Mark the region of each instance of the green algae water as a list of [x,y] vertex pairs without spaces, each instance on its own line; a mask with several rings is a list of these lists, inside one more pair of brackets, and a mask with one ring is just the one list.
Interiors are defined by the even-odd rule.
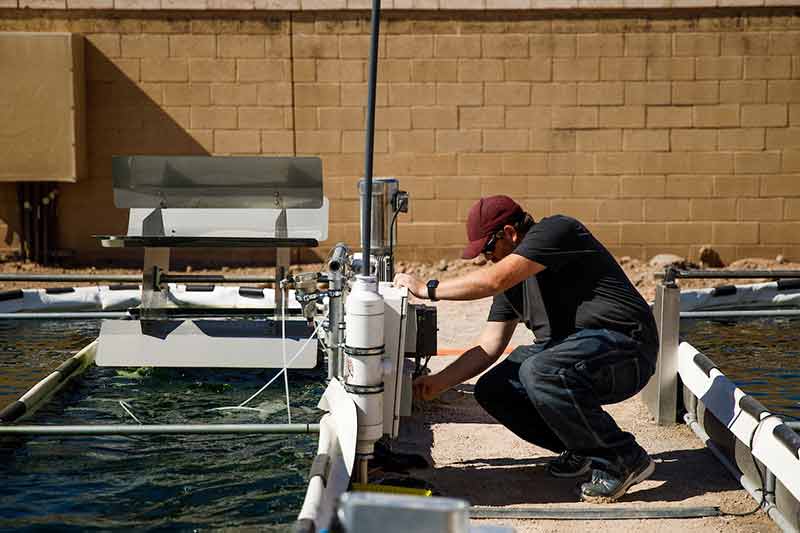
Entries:
[[715,362],[720,370],[744,391],[755,397],[773,412],[790,414],[795,417],[800,416],[800,320],[793,318],[746,319],[740,318],[733,320],[682,320],[681,325],[681,337]]
[[[317,445],[317,436],[313,435],[189,435],[181,436],[33,437],[0,439],[0,530],[28,531],[195,530],[214,529],[288,531],[302,504],[309,470]],[[38,424],[136,424],[118,402],[123,401],[143,424],[287,423],[283,379],[278,380],[248,406],[260,408],[260,412],[236,411],[212,412],[209,408],[237,405],[249,397],[277,372],[228,369],[117,369],[92,367],[25,423]],[[97,337],[100,321],[0,321],[0,404],[5,405],[16,399],[65,360]],[[325,387],[325,375],[321,370],[289,372],[292,422],[317,423],[322,415],[315,407]]]

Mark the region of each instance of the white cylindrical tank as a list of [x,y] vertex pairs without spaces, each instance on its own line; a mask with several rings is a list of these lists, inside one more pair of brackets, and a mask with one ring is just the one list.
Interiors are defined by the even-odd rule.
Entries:
[[381,438],[383,431],[383,422],[384,328],[384,299],[378,292],[378,284],[374,276],[357,276],[345,304],[345,387],[353,399],[357,409],[358,422],[357,453],[361,455],[371,455],[376,441]]

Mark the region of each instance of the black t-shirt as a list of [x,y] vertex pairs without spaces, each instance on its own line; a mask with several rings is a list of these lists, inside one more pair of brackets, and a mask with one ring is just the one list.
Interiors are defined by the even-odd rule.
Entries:
[[537,341],[560,340],[582,329],[608,329],[631,335],[644,342],[657,342],[657,333],[654,318],[648,305],[631,283],[612,255],[580,222],[568,216],[558,215],[542,219],[531,227],[513,253],[541,264],[546,267],[542,272],[494,297],[488,321],[522,320],[533,331]]

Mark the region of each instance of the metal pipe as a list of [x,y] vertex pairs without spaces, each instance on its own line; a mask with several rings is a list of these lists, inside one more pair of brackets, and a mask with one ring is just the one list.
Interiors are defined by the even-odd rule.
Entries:
[[362,206],[365,215],[362,219],[362,259],[363,263],[362,274],[366,276],[370,275],[370,250],[371,232],[372,190],[374,143],[374,133],[378,53],[379,44],[381,0],[372,0],[370,56],[369,65],[368,95],[366,129],[365,166],[364,177],[366,181],[366,205]]
[[[0,274],[0,281],[9,281],[13,282],[28,281],[53,282],[97,282],[101,281],[124,282],[131,282],[142,283],[142,275],[119,275],[111,274],[105,275],[85,274]],[[162,282],[185,283],[275,283],[275,277],[251,276],[238,276],[206,275],[162,274],[160,278]]]
[[786,309],[780,310],[773,309],[771,310],[742,310],[720,311],[686,311],[680,312],[680,317],[689,319],[710,318],[769,317],[792,316],[800,316],[800,309]]
[[664,279],[667,281],[673,281],[676,279],[722,279],[783,278],[800,278],[800,270],[746,270],[742,271],[724,270],[683,270],[670,267],[665,270]]
[[573,507],[565,509],[559,509],[520,507],[494,507],[474,506],[470,508],[470,518],[477,519],[528,519],[551,520],[608,520],[631,519],[664,519],[693,518],[721,516],[722,512],[715,506],[683,507],[660,507],[646,506],[608,508],[586,507]]
[[337,243],[332,252],[327,264],[329,272],[338,272],[346,265],[348,248],[345,243]]
[[0,313],[0,320],[50,320],[73,319],[128,319],[132,318],[129,312],[52,312],[30,313]]
[[319,433],[319,424],[299,424],[164,424],[142,425],[34,425],[0,426],[0,435],[72,436],[144,435],[177,435],[200,434],[302,434]]
[[141,275],[101,275],[53,274],[0,274],[0,281],[9,281],[13,282],[26,281],[57,282],[93,282],[102,281],[125,282],[137,282],[139,283],[143,280]]

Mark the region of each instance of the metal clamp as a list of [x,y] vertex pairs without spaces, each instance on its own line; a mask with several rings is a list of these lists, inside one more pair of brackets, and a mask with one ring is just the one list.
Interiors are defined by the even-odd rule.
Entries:
[[344,350],[347,355],[354,356],[383,356],[385,353],[385,345],[381,345],[380,347],[372,348],[360,348],[350,347],[345,344]]

